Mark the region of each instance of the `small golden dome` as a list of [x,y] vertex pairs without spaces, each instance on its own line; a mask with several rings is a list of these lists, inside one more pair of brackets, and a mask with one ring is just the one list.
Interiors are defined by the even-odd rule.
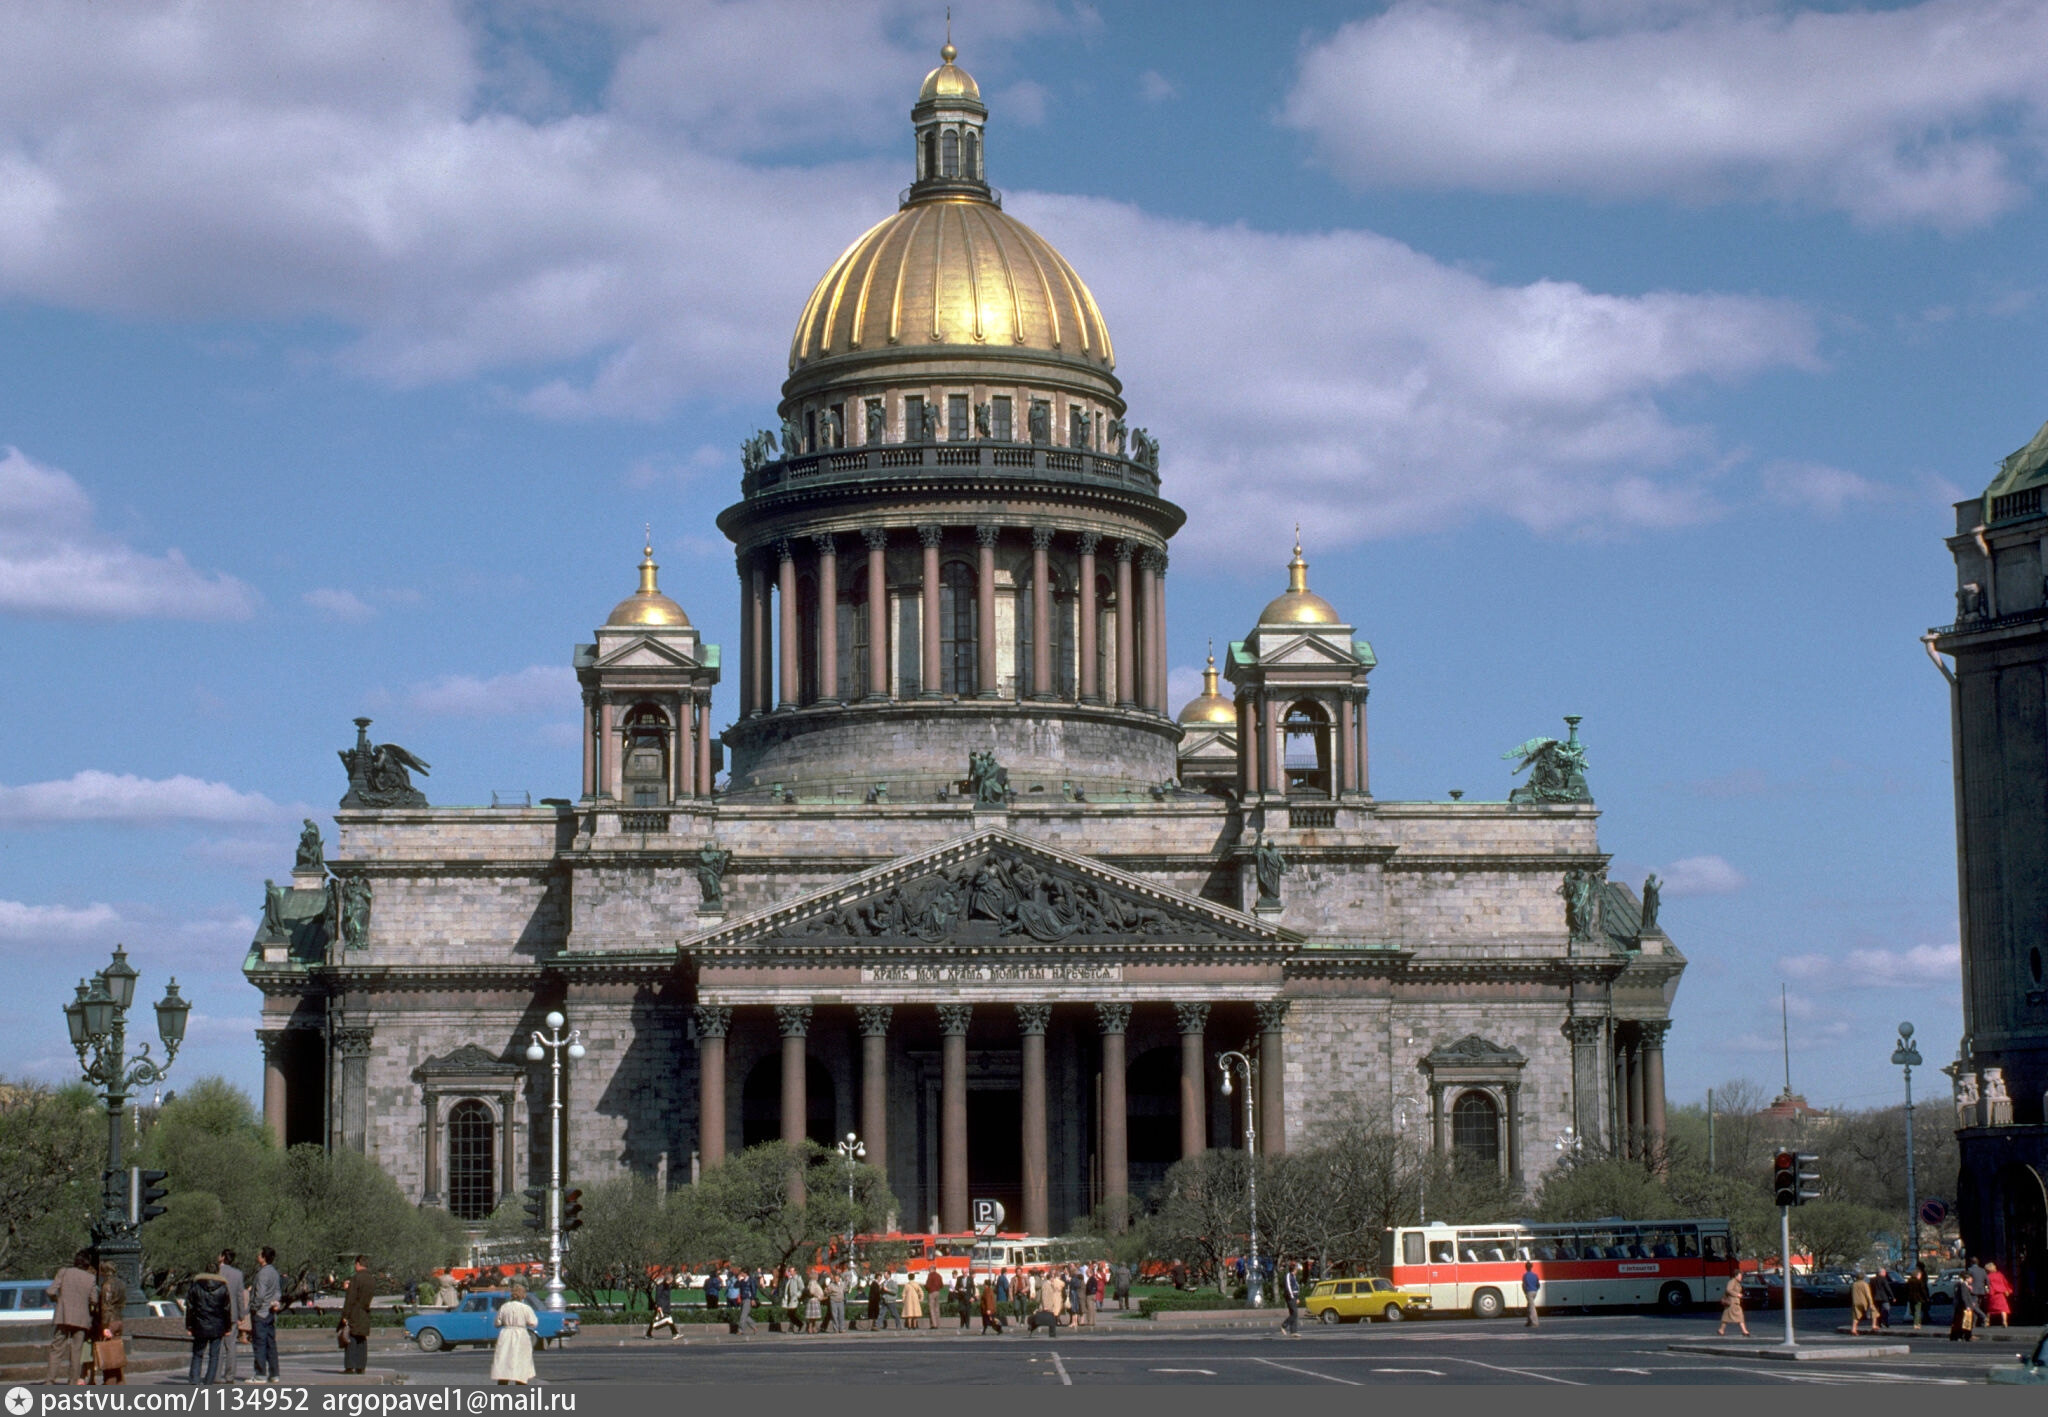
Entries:
[[941,49],[942,64],[927,74],[920,91],[917,103],[921,104],[940,99],[962,99],[980,103],[980,93],[978,85],[971,75],[953,64],[958,52],[949,40]]
[[657,583],[657,564],[652,560],[650,536],[639,568],[640,584],[638,591],[618,604],[604,622],[608,626],[662,626],[689,627],[689,620],[680,605],[659,591]]
[[1177,718],[1178,723],[1185,726],[1222,725],[1237,726],[1237,712],[1233,703],[1219,692],[1218,675],[1212,646],[1204,674],[1204,688],[1202,693],[1183,708]]
[[1090,290],[1053,245],[990,201],[966,194],[915,201],[870,229],[844,252],[814,289],[795,330],[790,353],[791,371],[819,359],[867,350],[936,345],[1048,350],[1106,371],[1115,365],[1109,332]]
[[1293,559],[1289,565],[1289,590],[1267,604],[1259,618],[1259,624],[1341,624],[1340,614],[1326,600],[1307,589],[1307,564],[1303,558],[1297,527]]

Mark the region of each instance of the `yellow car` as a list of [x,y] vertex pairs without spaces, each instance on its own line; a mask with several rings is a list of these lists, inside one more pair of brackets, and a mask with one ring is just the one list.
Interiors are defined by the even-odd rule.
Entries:
[[1399,1321],[1430,1309],[1430,1295],[1419,1291],[1398,1289],[1382,1278],[1356,1278],[1318,1281],[1311,1289],[1305,1301],[1308,1312],[1327,1325],[1349,1320],[1364,1321],[1374,1319],[1390,1322]]

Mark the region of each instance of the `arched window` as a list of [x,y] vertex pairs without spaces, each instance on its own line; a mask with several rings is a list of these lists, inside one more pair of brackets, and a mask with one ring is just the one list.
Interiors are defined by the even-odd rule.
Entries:
[[1283,718],[1284,754],[1288,792],[1328,796],[1330,788],[1331,726],[1328,713],[1321,705],[1311,701],[1300,701],[1291,706]]
[[659,707],[640,703],[627,714],[624,730],[624,755],[622,761],[622,789],[626,804],[637,807],[663,806],[668,802],[669,726],[667,717]]
[[495,1207],[495,1123],[488,1105],[476,1099],[464,1099],[450,1110],[447,1121],[448,1191],[450,1213],[460,1220],[479,1221],[487,1218]]
[[944,132],[941,141],[941,172],[943,176],[950,178],[959,176],[959,134],[954,130],[949,129]]
[[978,691],[977,600],[975,570],[966,563],[953,560],[942,568],[940,580],[940,644],[941,692],[971,697]]
[[1484,1091],[1470,1090],[1459,1096],[1452,1109],[1452,1149],[1454,1165],[1458,1170],[1480,1173],[1498,1173],[1500,1163],[1499,1108],[1491,1095]]
[[935,132],[928,130],[924,136],[922,169],[921,176],[927,179],[936,177],[938,169]]
[[981,180],[981,162],[979,135],[971,129],[965,133],[966,152],[965,175],[970,179]]
[[850,702],[864,697],[868,692],[870,613],[866,569],[863,565],[842,581],[837,612],[837,680],[841,699]]
[[[1053,641],[1051,646],[1053,683],[1051,692],[1060,697],[1072,699],[1075,694],[1075,597],[1055,566],[1050,571],[1052,594]],[[1018,697],[1027,698],[1033,690],[1032,665],[1037,630],[1035,587],[1028,562],[1018,578],[1017,605],[1017,653],[1015,667]]]

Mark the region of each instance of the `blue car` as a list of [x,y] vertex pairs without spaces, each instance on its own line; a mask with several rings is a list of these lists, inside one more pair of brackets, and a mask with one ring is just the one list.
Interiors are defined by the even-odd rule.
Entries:
[[[510,1298],[509,1291],[472,1292],[452,1311],[411,1316],[403,1322],[407,1331],[423,1352],[431,1353],[463,1344],[494,1346],[497,1336],[496,1309]],[[576,1312],[555,1313],[535,1304],[538,1326],[536,1337],[538,1347],[552,1340],[557,1344],[577,1333],[580,1321]]]

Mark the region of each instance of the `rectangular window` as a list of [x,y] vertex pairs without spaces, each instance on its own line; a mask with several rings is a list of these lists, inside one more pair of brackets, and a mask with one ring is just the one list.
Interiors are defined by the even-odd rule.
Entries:
[[903,441],[907,443],[916,443],[924,440],[924,416],[925,402],[922,396],[905,396],[904,403],[904,422]]
[[969,415],[969,398],[963,394],[954,394],[947,397],[947,437],[949,441],[962,442],[970,438]]
[[1007,396],[998,396],[992,399],[991,420],[993,438],[999,441],[1011,441],[1013,437],[1013,400]]
[[805,429],[806,449],[813,452],[818,448],[817,433],[817,416],[815,410],[806,410],[805,415]]

